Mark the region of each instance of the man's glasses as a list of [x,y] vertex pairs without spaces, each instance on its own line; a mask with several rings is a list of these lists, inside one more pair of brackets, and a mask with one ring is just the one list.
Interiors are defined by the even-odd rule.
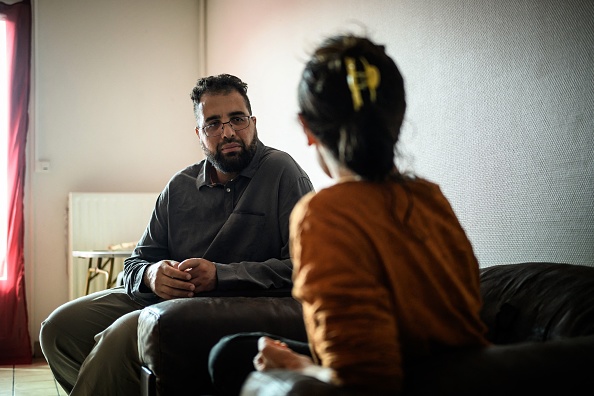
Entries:
[[228,122],[222,122],[219,120],[215,120],[201,128],[207,137],[214,137],[219,136],[223,133],[225,124],[228,124],[236,132],[245,129],[250,125],[250,121],[252,118],[252,116],[232,116]]

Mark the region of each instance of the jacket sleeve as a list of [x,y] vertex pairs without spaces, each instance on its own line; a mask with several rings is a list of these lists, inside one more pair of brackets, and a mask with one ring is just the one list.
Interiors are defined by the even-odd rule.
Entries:
[[124,261],[124,284],[127,294],[134,300],[139,303],[147,305],[156,303],[162,300],[148,287],[143,282],[144,273],[149,265],[170,258],[170,256],[167,242],[168,238],[167,229],[167,196],[168,189],[166,188],[159,196],[149,223],[131,256]]
[[315,355],[322,365],[333,370],[333,383],[349,386],[380,384],[388,389],[397,389],[401,378],[400,351],[396,319],[392,314],[391,297],[382,279],[378,264],[379,259],[372,246],[367,242],[365,232],[353,222],[333,209],[336,205],[332,201],[316,206],[314,200],[302,200],[295,209],[291,221],[291,246],[295,267],[293,295],[302,302],[307,333]]

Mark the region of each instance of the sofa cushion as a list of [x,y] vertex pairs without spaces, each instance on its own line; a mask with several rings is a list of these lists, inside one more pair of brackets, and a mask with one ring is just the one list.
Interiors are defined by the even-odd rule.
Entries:
[[594,334],[594,267],[566,264],[532,262],[529,263],[500,265],[481,269],[481,292],[483,299],[483,307],[481,315],[489,330],[487,335],[489,340],[497,344],[508,344],[526,341],[540,341]]

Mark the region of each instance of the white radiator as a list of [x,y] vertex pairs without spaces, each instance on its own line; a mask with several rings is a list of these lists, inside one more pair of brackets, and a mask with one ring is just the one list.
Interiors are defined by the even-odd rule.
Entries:
[[[69,193],[68,202],[68,243],[69,295],[71,299],[84,295],[88,264],[88,259],[72,257],[72,251],[81,250],[107,250],[109,246],[130,242],[137,242],[142,235],[149,221],[159,193],[80,193]],[[123,259],[116,259],[113,277],[123,269]],[[101,290],[101,282],[91,282],[90,292]]]

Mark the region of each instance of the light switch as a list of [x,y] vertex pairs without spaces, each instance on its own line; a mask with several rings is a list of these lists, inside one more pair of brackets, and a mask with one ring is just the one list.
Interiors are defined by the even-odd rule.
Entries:
[[49,173],[50,171],[50,162],[48,161],[37,161],[36,164],[35,170],[36,172],[45,173]]

